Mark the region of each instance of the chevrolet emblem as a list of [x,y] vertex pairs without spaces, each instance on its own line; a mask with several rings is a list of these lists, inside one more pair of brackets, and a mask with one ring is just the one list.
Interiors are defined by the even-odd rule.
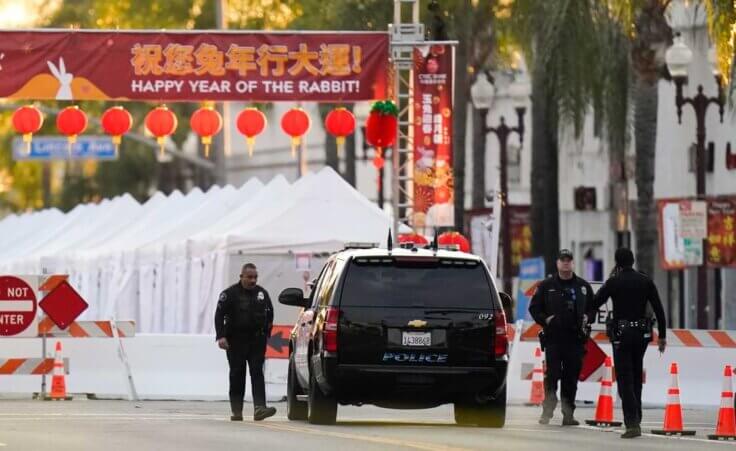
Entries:
[[417,319],[418,320],[413,320],[408,322],[408,326],[411,327],[420,328],[428,326],[426,321]]

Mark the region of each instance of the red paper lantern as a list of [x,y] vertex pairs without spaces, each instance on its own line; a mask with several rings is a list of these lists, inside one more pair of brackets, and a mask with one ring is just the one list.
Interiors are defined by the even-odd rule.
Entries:
[[407,233],[398,235],[398,243],[413,243],[417,245],[423,246],[428,244],[428,240],[423,236],[419,234],[415,233]]
[[238,115],[236,123],[240,133],[246,136],[249,156],[252,156],[255,142],[255,137],[263,132],[267,124],[267,118],[262,112],[255,108],[246,108]]
[[71,153],[71,147],[76,141],[77,136],[85,131],[88,123],[86,114],[77,106],[70,106],[63,109],[57,116],[56,123],[58,131],[62,134],[66,135],[69,145],[69,150]]
[[166,137],[174,133],[178,124],[177,116],[164,105],[151,110],[146,116],[145,121],[145,125],[148,131],[154,136],[155,136],[160,146],[161,155],[164,155],[164,145]]
[[296,147],[300,144],[302,136],[307,133],[311,125],[310,117],[300,108],[293,108],[284,114],[281,121],[281,126],[284,132],[292,138],[292,157],[296,156]]
[[384,167],[385,161],[383,154],[384,148],[393,145],[396,139],[398,110],[393,102],[387,100],[374,103],[366,123],[365,138],[369,144],[376,148],[376,154],[373,161],[374,167],[379,170]]
[[461,234],[457,232],[446,232],[439,235],[438,240],[438,244],[448,246],[455,245],[459,246],[459,250],[462,252],[470,252],[470,241]]
[[336,137],[338,152],[340,152],[344,146],[345,141],[345,137],[353,133],[355,128],[355,116],[348,110],[346,108],[340,107],[329,112],[325,119],[325,129],[332,135]]
[[13,114],[12,119],[12,123],[15,131],[23,136],[23,142],[26,143],[26,152],[30,154],[30,144],[32,140],[32,135],[40,130],[43,124],[43,114],[34,106],[30,105],[18,108]]
[[211,106],[207,106],[199,109],[194,112],[190,119],[190,127],[201,137],[201,141],[205,148],[205,156],[209,158],[209,149],[212,141],[212,137],[222,130],[223,122],[222,116]]
[[111,136],[116,149],[121,144],[122,136],[130,130],[132,126],[132,116],[126,109],[121,106],[114,106],[105,111],[102,116],[101,121],[102,126],[105,133]]
[[388,100],[383,102],[377,102],[373,105],[366,123],[366,140],[373,146],[381,149],[392,146],[396,140],[397,128],[397,120],[398,112],[394,103]]

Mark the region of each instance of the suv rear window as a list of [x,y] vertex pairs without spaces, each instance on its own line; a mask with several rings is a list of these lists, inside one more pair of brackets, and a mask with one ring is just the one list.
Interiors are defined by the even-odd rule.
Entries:
[[483,266],[477,262],[457,260],[446,260],[398,261],[388,258],[377,260],[356,258],[352,261],[348,269],[341,297],[341,306],[361,306],[492,309],[497,303],[495,294]]

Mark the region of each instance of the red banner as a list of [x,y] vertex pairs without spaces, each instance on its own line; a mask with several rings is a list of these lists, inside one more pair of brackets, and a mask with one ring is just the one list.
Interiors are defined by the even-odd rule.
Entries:
[[531,211],[529,205],[509,205],[508,210],[510,227],[511,245],[511,272],[512,276],[518,275],[521,260],[532,257],[531,228]]
[[163,101],[233,100],[246,101],[357,101],[386,97],[389,40],[387,33],[335,33],[169,32],[55,30],[51,31],[0,31],[0,98],[14,98],[28,100],[140,100]]
[[452,128],[454,47],[450,45],[432,45],[414,49],[413,107],[414,119],[414,205],[413,227],[454,226]]
[[708,201],[708,234],[706,246],[706,260],[709,267],[736,267],[736,198],[728,199],[716,199]]

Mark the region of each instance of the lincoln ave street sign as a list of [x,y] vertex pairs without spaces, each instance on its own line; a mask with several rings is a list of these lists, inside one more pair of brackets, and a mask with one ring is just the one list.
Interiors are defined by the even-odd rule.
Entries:
[[13,157],[15,161],[32,160],[65,160],[69,159],[78,160],[90,159],[99,160],[116,160],[117,156],[114,145],[110,137],[104,136],[79,136],[71,148],[71,155],[69,151],[69,144],[66,137],[46,136],[34,136],[30,146],[30,153],[26,144],[19,138],[13,139]]

